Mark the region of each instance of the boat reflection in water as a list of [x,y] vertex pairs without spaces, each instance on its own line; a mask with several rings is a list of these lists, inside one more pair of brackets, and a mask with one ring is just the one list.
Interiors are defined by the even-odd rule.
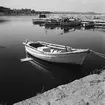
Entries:
[[77,30],[81,30],[81,27],[79,26],[64,26],[52,25],[45,25],[45,29],[48,30],[55,30],[60,29],[62,31],[61,34],[62,35],[68,33],[73,32]]
[[28,53],[26,53],[26,57],[31,58],[33,59],[28,62],[32,64],[32,66],[33,66],[40,72],[46,74],[48,76],[50,76],[50,78],[55,79],[57,82],[58,80],[60,84],[67,83],[72,81],[78,78],[81,78],[82,76],[81,70],[82,66],[81,65],[69,64],[56,63],[52,63],[47,61],[39,60],[41,59],[36,58]]
[[11,21],[9,20],[0,18],[0,24],[3,23],[1,24]]
[[36,25],[41,27],[46,25],[43,24],[45,23],[37,23],[33,21],[33,25]]
[[[49,71],[48,70],[47,66],[46,66],[42,64],[36,59],[34,58],[36,57],[34,57],[28,53],[26,51],[26,58],[31,58],[32,60],[27,61],[33,65],[31,66],[34,66],[38,71],[46,74],[50,76],[52,76],[52,73]],[[53,76],[52,78],[54,78]]]
[[64,27],[60,27],[62,28],[60,29],[64,31],[60,34],[62,35],[66,33],[73,32],[77,30],[81,30],[81,27],[79,26],[72,26],[70,27],[66,26],[62,26]]
[[100,27],[98,28],[92,28],[89,30],[99,32],[104,32],[105,34],[105,28],[104,27]]
[[55,29],[59,29],[61,27],[57,25],[45,25],[45,29],[51,29],[51,30]]
[[104,32],[105,32],[105,26],[103,27],[89,27],[75,26],[67,26],[53,25],[46,25],[42,23],[35,23],[33,22],[34,25],[37,25],[41,27],[44,26],[46,30],[52,30],[57,29],[55,30],[60,29],[62,30],[61,35],[68,33],[73,32],[77,30],[83,30],[81,31],[85,30],[84,31],[86,30],[91,31]]

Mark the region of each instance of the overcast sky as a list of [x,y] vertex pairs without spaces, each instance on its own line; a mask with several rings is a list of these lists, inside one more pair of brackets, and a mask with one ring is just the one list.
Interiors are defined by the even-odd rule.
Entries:
[[46,11],[63,11],[78,12],[92,12],[105,13],[105,0],[0,0],[0,5],[3,6],[11,8],[19,8],[17,9],[26,8],[35,9],[37,11],[41,10],[41,11],[43,10],[44,11],[48,10]]

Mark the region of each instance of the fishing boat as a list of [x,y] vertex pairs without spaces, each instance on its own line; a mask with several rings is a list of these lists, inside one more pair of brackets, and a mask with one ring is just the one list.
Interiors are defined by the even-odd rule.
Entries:
[[45,23],[46,20],[50,18],[47,18],[47,16],[43,14],[41,14],[37,17],[32,19],[32,22],[35,24],[40,24]]
[[55,19],[54,18],[46,20],[45,25],[46,26],[51,26],[55,25],[56,26],[60,25],[60,23],[58,19]]
[[73,18],[72,19],[70,18],[65,18],[61,20],[60,23],[61,26],[80,26],[81,25],[81,21]]
[[39,59],[50,62],[57,63],[67,63],[76,64],[80,64],[80,66],[83,62],[86,56],[90,51],[89,49],[79,49],[73,48],[69,46],[60,45],[56,44],[49,43],[40,41],[31,41],[25,40],[27,41],[22,43],[26,46],[25,47],[26,52]]

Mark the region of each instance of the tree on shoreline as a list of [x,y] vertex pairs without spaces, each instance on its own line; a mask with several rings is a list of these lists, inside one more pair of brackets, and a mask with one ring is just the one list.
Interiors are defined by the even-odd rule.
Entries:
[[46,11],[36,11],[33,9],[22,9],[24,8],[20,9],[13,9],[1,6],[0,7],[0,14],[3,15],[34,15],[43,13],[46,14],[50,14],[52,12]]

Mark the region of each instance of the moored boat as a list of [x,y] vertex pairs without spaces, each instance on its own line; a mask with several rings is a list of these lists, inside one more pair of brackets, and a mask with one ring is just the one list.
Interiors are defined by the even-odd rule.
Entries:
[[65,18],[61,20],[60,23],[61,26],[80,26],[81,25],[81,21],[79,20],[77,20],[73,18],[72,19],[70,18]]
[[61,63],[67,63],[76,64],[80,64],[80,66],[83,62],[86,56],[90,50],[88,49],[79,49],[73,48],[69,46],[60,45],[56,44],[49,43],[40,41],[32,42],[34,41],[27,41],[23,43],[25,46],[25,48],[26,52],[30,54],[39,59],[50,62]]
[[34,24],[38,24],[45,23],[46,20],[48,19],[46,15],[42,14],[44,15],[39,15],[38,18],[33,18],[32,20]]
[[46,20],[45,24],[46,26],[50,26],[57,25],[55,26],[60,25],[60,23],[58,19],[55,19],[54,18]]

